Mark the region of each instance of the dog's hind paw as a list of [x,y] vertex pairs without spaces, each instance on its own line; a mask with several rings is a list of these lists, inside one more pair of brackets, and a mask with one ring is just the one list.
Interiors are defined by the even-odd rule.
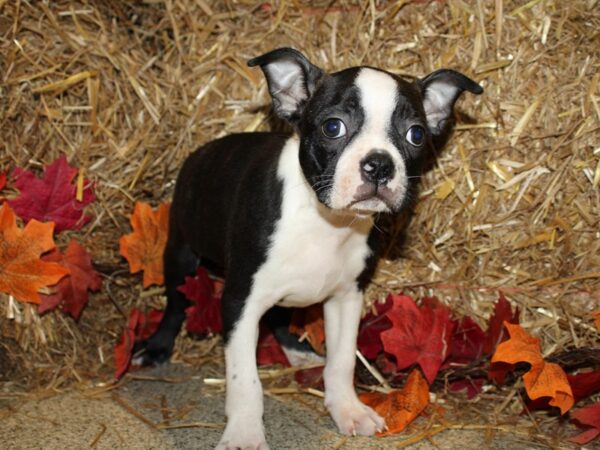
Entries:
[[175,341],[172,338],[163,336],[160,332],[158,332],[145,341],[137,342],[134,346],[133,351],[132,364],[142,366],[150,366],[164,363],[168,361],[171,355]]

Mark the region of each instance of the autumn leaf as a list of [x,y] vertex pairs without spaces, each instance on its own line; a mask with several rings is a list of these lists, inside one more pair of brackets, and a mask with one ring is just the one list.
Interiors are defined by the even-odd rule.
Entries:
[[289,332],[305,338],[316,352],[321,355],[325,354],[325,337],[323,313],[323,303],[318,303],[305,308],[299,308],[294,310],[289,327]]
[[392,323],[392,327],[381,333],[384,350],[395,357],[398,369],[403,369],[415,364],[419,364],[429,383],[433,383],[439,369],[449,352],[450,343],[454,325],[450,318],[450,313],[449,309],[437,301],[431,299],[425,300],[423,306],[419,309],[412,298],[404,295],[392,295],[393,307],[385,314]]
[[600,311],[594,311],[596,312],[592,312],[592,318],[593,316],[595,326],[598,332],[600,333]]
[[95,197],[92,184],[88,181],[84,180],[83,198],[79,202],[76,197],[77,187],[72,181],[79,171],[69,165],[64,154],[46,167],[42,178],[38,178],[33,172],[16,167],[13,172],[14,185],[20,192],[20,196],[8,202],[19,217],[26,221],[33,219],[44,222],[51,221],[55,222],[55,229],[57,233],[69,229],[79,229],[92,219],[84,214],[84,207],[94,201]]
[[130,314],[127,325],[119,341],[114,350],[115,366],[115,379],[120,379],[129,369],[132,357],[132,353],[135,343],[141,341],[148,339],[156,330],[164,314],[161,310],[152,310],[147,314],[142,313],[139,309],[133,308]]
[[429,387],[427,382],[423,377],[418,369],[411,370],[411,372],[404,386],[401,390],[396,390],[386,394],[378,392],[365,393],[360,395],[360,400],[367,405],[373,408],[385,421],[387,428],[386,432],[378,433],[378,437],[397,433],[403,430],[426,408],[429,403]]
[[[576,374],[567,374],[567,379],[572,391],[575,403],[592,395],[600,391],[600,370],[589,372],[584,372]],[[526,404],[526,408],[530,411],[549,408],[549,397],[543,397],[535,400],[530,399]]]
[[3,204],[0,208],[0,292],[4,292],[21,301],[39,304],[41,300],[38,291],[42,288],[56,284],[59,280],[69,273],[68,269],[55,262],[47,262],[40,259],[41,255],[55,248],[53,237],[54,223],[41,223],[36,220],[30,220],[23,229],[18,228],[16,222],[16,216],[8,204]]
[[7,176],[6,172],[0,172],[0,191],[4,189],[6,185],[7,177]]
[[218,333],[222,331],[221,304],[221,295],[215,292],[214,282],[209,278],[208,273],[203,267],[199,267],[194,277],[185,277],[185,281],[184,285],[178,286],[177,290],[185,295],[187,299],[194,304],[186,309],[187,322],[186,323],[186,329],[191,333],[204,335]]
[[280,344],[270,329],[265,323],[261,322],[260,326],[260,330],[257,348],[257,363],[259,366],[268,365],[280,364],[284,367],[290,367],[291,365]]
[[452,336],[452,340],[451,349],[448,361],[454,363],[467,364],[480,359],[483,354],[483,349],[486,339],[486,334],[472,318],[466,316],[455,322],[455,331]]
[[55,308],[62,303],[62,310],[77,320],[88,301],[88,290],[95,291],[99,290],[101,286],[101,279],[99,275],[93,267],[91,257],[88,253],[85,248],[78,244],[75,240],[71,240],[64,254],[61,254],[58,250],[54,250],[43,258],[46,261],[53,261],[58,263],[69,270],[70,274],[62,279],[55,288],[55,293],[50,295],[41,295],[41,303],[38,308],[38,313],[42,314],[47,311]]
[[573,394],[565,373],[558,365],[544,361],[541,352],[539,339],[532,337],[520,326],[505,322],[510,338],[498,346],[491,360],[491,371],[497,363],[507,364],[511,367],[520,362],[525,362],[531,364],[531,369],[522,376],[528,396],[533,400],[542,397],[550,397],[550,405],[558,407],[564,415],[574,404]]
[[449,383],[448,387],[451,392],[465,392],[468,400],[470,400],[477,396],[481,391],[486,380],[483,378],[466,378],[464,379],[456,380]]
[[323,374],[324,366],[316,366],[318,367],[306,368],[308,369],[297,370],[294,375],[294,378],[298,385],[304,388],[311,388],[323,391],[324,389],[324,385]]
[[133,232],[120,238],[119,242],[121,255],[126,258],[130,266],[130,273],[144,272],[143,283],[144,288],[153,284],[160,285],[164,284],[163,265],[163,254],[167,239],[168,229],[169,204],[162,203],[157,211],[153,211],[149,204],[141,202],[136,202],[131,221]]
[[385,303],[376,302],[373,304],[372,309],[361,321],[358,334],[357,345],[359,350],[366,359],[374,360],[383,350],[383,346],[380,335],[384,331],[390,328],[392,324],[385,314],[392,307],[393,303],[392,296],[387,296]]
[[576,424],[580,428],[589,428],[589,429],[575,436],[568,439],[569,441],[580,445],[584,445],[599,437],[600,435],[600,402],[596,402],[583,408],[581,408],[571,413],[571,421]]
[[505,321],[517,325],[519,322],[519,312],[518,307],[513,314],[513,312],[510,304],[504,295],[501,293],[499,298],[494,307],[494,311],[490,320],[486,334],[487,336],[483,347],[483,351],[485,354],[489,354],[493,353],[499,343],[503,341],[507,336],[506,331],[503,325]]

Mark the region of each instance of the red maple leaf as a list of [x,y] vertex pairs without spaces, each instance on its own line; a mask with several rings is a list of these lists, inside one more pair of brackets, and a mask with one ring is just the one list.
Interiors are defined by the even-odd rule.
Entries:
[[156,330],[164,314],[161,310],[152,310],[147,314],[142,313],[138,308],[133,308],[130,314],[127,325],[123,333],[119,342],[115,347],[115,379],[120,379],[129,369],[132,357],[132,353],[135,343],[149,338]]
[[306,388],[311,388],[320,390],[324,390],[324,385],[323,374],[324,366],[318,366],[310,368],[299,370],[295,372],[294,376],[295,380],[301,387]]
[[260,330],[257,348],[257,362],[258,366],[280,364],[284,367],[290,367],[291,365],[281,346],[268,326],[261,321]]
[[6,186],[7,176],[6,172],[0,172],[0,192]]
[[215,285],[204,268],[199,267],[194,277],[185,277],[185,281],[184,285],[178,286],[177,290],[183,293],[187,299],[195,304],[186,309],[186,314],[187,318],[186,329],[191,333],[204,335],[207,334],[219,333],[222,329],[221,308],[221,296],[215,292]]
[[517,307],[514,313],[513,312],[510,304],[504,295],[501,292],[499,298],[494,307],[494,311],[489,323],[486,339],[483,348],[483,353],[488,354],[493,353],[499,343],[506,339],[508,337],[508,333],[504,327],[504,322],[515,324],[519,324],[519,311]]
[[448,308],[434,299],[424,299],[422,308],[418,308],[413,299],[404,295],[392,295],[393,307],[385,314],[393,324],[391,328],[381,333],[384,350],[395,356],[398,369],[403,369],[415,364],[419,364],[429,383],[433,382],[438,371],[449,352],[454,325],[450,317],[450,312]]
[[44,222],[55,221],[55,229],[57,233],[67,229],[79,229],[92,218],[83,214],[84,207],[95,200],[92,184],[88,180],[84,181],[83,197],[80,202],[76,198],[77,186],[71,182],[79,170],[69,165],[64,154],[46,167],[42,178],[37,178],[33,172],[18,167],[13,170],[14,185],[20,192],[20,196],[13,200],[9,200],[9,203],[16,213],[26,222],[32,219]]
[[469,400],[475,397],[480,393],[485,382],[485,378],[466,378],[464,379],[456,380],[450,383],[448,387],[451,392],[465,392]]
[[568,439],[571,442],[581,445],[587,444],[600,436],[600,402],[597,402],[577,410],[571,413],[571,421],[576,424],[580,428],[590,428],[585,431],[575,436]]
[[383,351],[383,346],[380,335],[384,331],[390,328],[392,324],[385,314],[388,310],[392,308],[393,303],[392,296],[389,294],[384,303],[374,302],[372,309],[361,321],[358,334],[357,345],[359,350],[365,358],[372,360],[376,359],[378,354]]
[[42,258],[43,260],[57,262],[70,271],[70,274],[61,280],[56,286],[54,295],[41,295],[41,303],[38,308],[38,313],[42,314],[47,311],[56,308],[62,301],[62,310],[77,320],[88,301],[88,290],[95,291],[99,290],[101,286],[101,279],[99,275],[93,267],[91,257],[84,248],[74,240],[71,240],[63,256],[57,249]]
[[487,336],[479,326],[472,318],[466,316],[457,321],[454,321],[455,327],[455,331],[452,337],[451,349],[448,362],[463,364],[468,364],[481,358],[483,354],[483,349]]

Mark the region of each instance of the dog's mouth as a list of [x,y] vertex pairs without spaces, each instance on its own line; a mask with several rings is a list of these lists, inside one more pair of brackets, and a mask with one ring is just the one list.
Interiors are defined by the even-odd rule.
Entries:
[[358,189],[352,201],[348,204],[347,209],[370,213],[379,212],[392,212],[397,204],[395,193],[392,190],[385,186],[381,186],[371,183],[363,183]]

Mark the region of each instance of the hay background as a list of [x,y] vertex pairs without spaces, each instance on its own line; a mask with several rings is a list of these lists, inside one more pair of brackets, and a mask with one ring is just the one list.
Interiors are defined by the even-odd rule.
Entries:
[[[104,278],[103,290],[92,297],[78,324],[58,313],[38,317],[30,307],[0,301],[0,375],[6,392],[41,386],[58,389],[77,381],[108,379],[113,371],[112,350],[132,306],[147,308],[161,305],[160,288],[141,293],[140,277],[129,275],[125,261],[118,254],[118,237],[130,231],[128,220],[135,201],[169,201],[177,171],[186,155],[204,142],[231,132],[271,129],[275,121],[269,115],[270,102],[261,72],[246,68],[245,60],[278,46],[290,45],[306,53],[314,63],[330,71],[360,64],[378,66],[408,77],[419,77],[443,66],[463,71],[486,87],[483,97],[464,95],[457,106],[458,130],[439,156],[437,166],[424,176],[420,199],[412,217],[401,218],[390,226],[392,239],[368,295],[369,301],[392,290],[440,296],[459,314],[469,314],[484,325],[500,289],[521,309],[523,326],[543,339],[544,353],[599,345],[589,312],[600,309],[600,37],[600,5],[596,0],[508,2],[504,1],[283,2],[180,0],[132,2],[0,0],[0,170],[18,166],[39,170],[62,153],[96,183],[97,201],[86,210],[95,218],[80,232],[64,232],[58,240],[62,244],[76,236],[91,252]],[[178,341],[176,359],[206,361],[206,344],[183,336]]]

